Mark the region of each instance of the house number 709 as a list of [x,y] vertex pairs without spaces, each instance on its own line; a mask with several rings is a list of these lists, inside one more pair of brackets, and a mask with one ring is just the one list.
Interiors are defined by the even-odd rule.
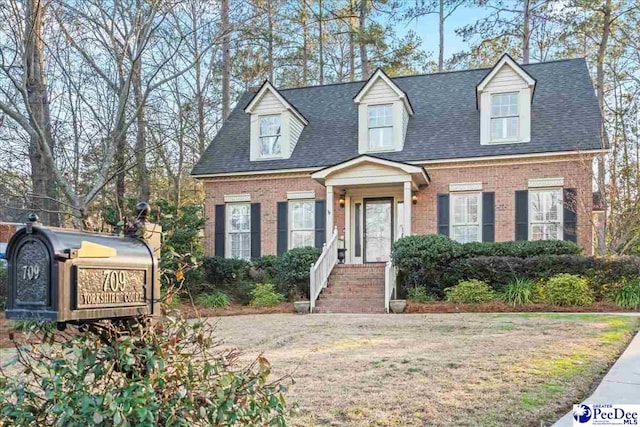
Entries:
[[22,267],[23,271],[23,280],[29,280],[29,281],[40,278],[39,277],[40,271],[40,267],[37,265],[26,265]]
[[120,291],[124,291],[126,286],[125,271],[104,270],[103,273],[103,292],[111,291],[114,292]]

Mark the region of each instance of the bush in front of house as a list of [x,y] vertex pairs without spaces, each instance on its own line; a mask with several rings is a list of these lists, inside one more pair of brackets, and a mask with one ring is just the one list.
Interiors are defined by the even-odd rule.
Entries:
[[637,278],[624,279],[616,291],[614,300],[616,304],[623,308],[636,310],[640,308],[640,278],[636,277]]
[[462,249],[461,258],[468,258],[481,256],[504,257],[515,257],[524,258],[536,256],[555,255],[580,255],[583,251],[577,244],[572,242],[559,240],[542,240],[540,241],[518,241],[496,242],[472,242],[463,244]]
[[278,290],[289,297],[294,299],[302,296],[308,299],[309,285],[309,278],[310,268],[315,264],[321,253],[320,248],[311,247],[293,248],[285,253],[279,258],[277,280]]
[[433,295],[428,293],[427,288],[423,286],[411,287],[407,292],[406,298],[413,301],[423,303],[436,301],[436,297]]
[[251,296],[250,305],[256,307],[271,307],[279,304],[284,301],[284,295],[276,291],[274,284],[256,284],[254,289],[250,293]]
[[250,270],[252,265],[249,261],[239,259],[227,258],[214,256],[215,257],[204,257],[202,265],[205,282],[217,286],[234,283],[240,281],[249,279]]
[[531,279],[516,277],[507,286],[502,296],[503,300],[508,304],[514,306],[528,304],[534,302],[536,294],[536,283]]
[[445,298],[448,302],[461,303],[483,303],[492,301],[496,299],[496,296],[494,292],[487,283],[479,280],[471,279],[473,280],[461,281],[456,286],[450,287],[445,289]]
[[200,295],[196,300],[197,304],[205,308],[221,308],[229,306],[230,303],[229,298],[226,294],[220,291],[216,291],[212,293]]
[[268,361],[262,355],[249,365],[241,361],[239,350],[218,347],[212,324],[164,317],[160,323],[149,322],[132,326],[129,334],[108,330],[101,331],[101,336],[90,332],[80,332],[56,338],[57,346],[21,343],[19,351],[29,357],[18,357],[16,363],[24,375],[0,369],[0,425],[36,426],[41,425],[153,426],[158,425],[184,426],[193,425],[254,425],[285,426],[287,414],[281,381],[272,379]]
[[250,271],[251,279],[258,283],[272,283],[277,280],[280,268],[281,258],[274,255],[268,255],[256,258],[251,261],[253,267]]
[[542,283],[538,291],[542,302],[547,304],[563,306],[588,306],[594,303],[594,296],[593,292],[589,286],[589,282],[586,278],[576,275],[563,273],[554,276]]

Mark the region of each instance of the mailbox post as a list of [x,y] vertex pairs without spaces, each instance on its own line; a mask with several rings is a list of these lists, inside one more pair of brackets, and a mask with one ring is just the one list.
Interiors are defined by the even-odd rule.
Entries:
[[[34,319],[55,321],[61,324],[71,323],[80,324],[93,321],[119,319],[159,314],[160,289],[159,280],[159,248],[153,248],[139,233],[129,232],[125,237],[60,229],[51,229],[37,224],[37,217],[33,216],[24,228],[16,232],[9,241],[5,255],[8,262],[8,304],[6,315],[7,319]],[[149,209],[146,203],[137,205],[138,219],[133,228],[145,227]]]

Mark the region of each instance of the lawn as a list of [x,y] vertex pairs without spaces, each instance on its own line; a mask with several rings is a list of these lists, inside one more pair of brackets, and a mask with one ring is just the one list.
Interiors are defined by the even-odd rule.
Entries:
[[291,374],[295,381],[287,392],[288,402],[299,404],[299,414],[290,420],[291,425],[351,425],[355,426],[452,425],[549,425],[575,402],[584,398],[622,351],[638,326],[638,318],[592,314],[426,314],[404,315],[316,315],[300,316],[285,314],[217,318],[219,335],[226,344],[241,347],[249,358],[263,351],[272,364],[275,376]]

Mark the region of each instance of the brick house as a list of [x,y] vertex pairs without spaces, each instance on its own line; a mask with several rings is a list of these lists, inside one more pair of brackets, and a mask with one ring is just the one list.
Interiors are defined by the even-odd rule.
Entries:
[[505,54],[491,69],[479,69],[390,78],[379,69],[366,81],[278,90],[266,81],[257,92],[245,93],[193,171],[193,176],[204,181],[206,196],[205,242],[207,255],[247,258],[280,253],[297,246],[344,245],[347,264],[387,263],[392,242],[403,235],[441,233],[461,242],[557,239],[576,241],[588,253],[592,252],[592,159],[603,151],[600,135],[601,117],[585,59],[569,59],[520,66]]

